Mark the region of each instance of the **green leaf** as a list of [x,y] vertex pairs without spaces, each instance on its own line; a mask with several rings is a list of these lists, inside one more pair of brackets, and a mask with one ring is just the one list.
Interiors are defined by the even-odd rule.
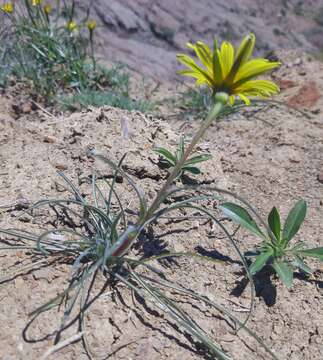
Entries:
[[253,275],[262,269],[266,264],[269,259],[273,254],[273,250],[271,248],[267,248],[259,254],[255,259],[255,260],[249,268],[250,273]]
[[278,241],[280,241],[281,226],[280,217],[279,213],[276,207],[273,207],[268,217],[268,224],[273,233]]
[[298,231],[305,218],[307,205],[305,201],[301,200],[296,203],[296,204],[291,210],[289,213],[284,225],[283,232],[283,242],[286,246],[288,243],[294,236]]
[[176,160],[175,156],[168,150],[166,148],[158,147],[154,149],[156,150],[155,151],[162,156],[173,166],[175,166],[177,161]]
[[304,262],[298,255],[294,255],[295,265],[297,267],[306,273],[311,274],[312,274],[313,271],[312,270],[308,265],[304,263]]
[[197,175],[201,173],[200,169],[196,167],[186,166],[185,166],[181,169],[184,171],[190,172],[191,173]]
[[178,149],[176,155],[178,161],[180,161],[183,157],[185,150],[185,143],[183,135],[180,139],[179,146],[178,144]]
[[297,250],[297,254],[302,255],[300,256],[311,257],[317,258],[321,261],[323,261],[323,247],[316,247],[318,248],[307,249],[303,249]]
[[190,158],[185,162],[185,166],[188,165],[192,165],[209,160],[212,156],[209,154],[202,154]]
[[293,280],[293,272],[290,266],[286,263],[282,261],[275,259],[272,265],[283,284],[288,288],[291,288]]
[[224,203],[219,206],[220,210],[228,217],[238,224],[244,227],[244,228],[261,237],[261,238],[265,238],[264,234],[262,232],[259,228],[256,223],[245,209],[240,206],[233,203],[227,202],[228,203]]

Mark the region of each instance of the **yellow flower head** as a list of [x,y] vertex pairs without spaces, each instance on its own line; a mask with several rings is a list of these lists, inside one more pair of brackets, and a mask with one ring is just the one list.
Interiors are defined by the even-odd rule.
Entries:
[[44,12],[47,16],[48,15],[51,13],[52,9],[51,5],[50,4],[46,4],[44,7]]
[[6,4],[5,2],[1,8],[1,10],[9,14],[13,13],[14,9],[14,6],[12,2],[7,2]]
[[71,21],[67,23],[67,29],[71,32],[75,31],[77,28],[77,23],[73,21]]
[[199,41],[195,44],[188,43],[187,46],[195,51],[196,54],[203,66],[199,66],[190,56],[183,54],[177,55],[178,60],[190,69],[180,71],[179,73],[185,76],[195,77],[197,86],[206,84],[212,90],[214,94],[218,92],[226,92],[229,96],[229,101],[232,106],[237,96],[244,101],[247,106],[251,103],[248,97],[268,97],[279,92],[279,87],[273,82],[269,80],[255,80],[256,77],[279,66],[280,62],[274,62],[261,58],[250,59],[255,45],[255,34],[248,34],[242,41],[236,53],[232,44],[226,41],[222,43],[221,48],[218,47],[215,39],[213,52],[205,43]]
[[87,27],[90,32],[93,32],[97,25],[96,21],[95,20],[91,20],[87,22]]
[[42,0],[32,0],[32,6],[39,6],[42,2]]

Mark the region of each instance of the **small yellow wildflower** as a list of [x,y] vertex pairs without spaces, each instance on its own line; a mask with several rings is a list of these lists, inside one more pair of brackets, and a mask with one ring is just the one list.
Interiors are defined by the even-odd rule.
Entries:
[[42,2],[42,0],[32,0],[32,6],[39,6]]
[[77,24],[75,23],[77,22],[71,21],[67,23],[67,29],[71,32],[75,31],[77,28]]
[[14,9],[14,6],[12,2],[7,2],[6,4],[5,2],[1,8],[1,10],[9,14],[13,13]]
[[204,67],[200,66],[190,56],[183,54],[177,55],[178,60],[190,69],[180,71],[180,75],[189,76],[195,78],[197,86],[206,84],[214,93],[221,92],[228,93],[230,105],[234,105],[236,95],[248,105],[251,103],[248,97],[268,97],[279,92],[279,87],[273,82],[269,80],[255,80],[256,77],[279,66],[280,62],[271,62],[267,59],[257,58],[250,60],[255,44],[255,34],[248,34],[242,41],[235,55],[235,50],[231,43],[224,41],[219,49],[215,39],[213,52],[205,43],[199,41],[195,44],[188,43],[187,46],[194,51]]
[[90,32],[93,32],[97,25],[96,21],[95,20],[91,20],[87,22],[87,27]]
[[47,15],[49,15],[51,13],[52,9],[51,5],[50,4],[46,4],[43,9],[44,9],[44,13]]

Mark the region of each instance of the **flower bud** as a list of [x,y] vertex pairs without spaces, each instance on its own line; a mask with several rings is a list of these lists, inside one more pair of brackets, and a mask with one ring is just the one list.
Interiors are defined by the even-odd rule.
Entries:
[[93,32],[97,25],[96,21],[95,20],[91,20],[87,22],[87,27],[90,32]]
[[6,13],[10,14],[13,13],[14,9],[14,6],[12,2],[7,2],[6,4],[5,2],[1,8],[1,10],[5,12]]
[[75,31],[77,29],[77,25],[76,22],[72,21],[70,21],[69,23],[68,21],[66,28],[67,26],[67,29],[71,32]]
[[43,9],[44,9],[44,13],[47,15],[49,15],[51,13],[52,9],[51,5],[50,4],[46,4]]
[[32,6],[39,6],[42,2],[42,0],[32,0]]

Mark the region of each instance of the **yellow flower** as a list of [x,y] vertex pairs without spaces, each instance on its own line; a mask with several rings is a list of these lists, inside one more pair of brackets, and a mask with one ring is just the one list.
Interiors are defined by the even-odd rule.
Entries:
[[87,22],[87,27],[90,32],[94,32],[92,31],[96,28],[97,24],[95,20],[91,20]]
[[2,10],[7,13],[9,14],[13,13],[14,9],[14,6],[12,2],[7,2],[6,4],[5,2],[1,8],[1,10]]
[[71,32],[72,32],[77,29],[77,25],[76,22],[72,21],[71,21],[67,23],[67,29]]
[[32,0],[32,6],[39,6],[42,2],[42,0]]
[[195,51],[196,54],[203,66],[199,66],[190,56],[183,54],[178,54],[177,57],[180,62],[189,68],[178,72],[182,75],[195,78],[197,86],[206,84],[214,93],[221,92],[226,92],[229,96],[229,101],[232,106],[237,96],[244,101],[247,106],[251,103],[248,97],[268,97],[279,92],[279,87],[273,82],[269,80],[255,80],[256,77],[279,66],[280,62],[274,62],[261,58],[250,59],[255,45],[255,34],[248,34],[242,41],[236,53],[232,44],[228,42],[223,42],[219,50],[215,39],[213,52],[205,43],[199,41],[195,44],[188,43],[187,46]]
[[46,4],[44,7],[44,12],[47,16],[48,15],[51,13],[52,9],[51,5],[50,4]]

